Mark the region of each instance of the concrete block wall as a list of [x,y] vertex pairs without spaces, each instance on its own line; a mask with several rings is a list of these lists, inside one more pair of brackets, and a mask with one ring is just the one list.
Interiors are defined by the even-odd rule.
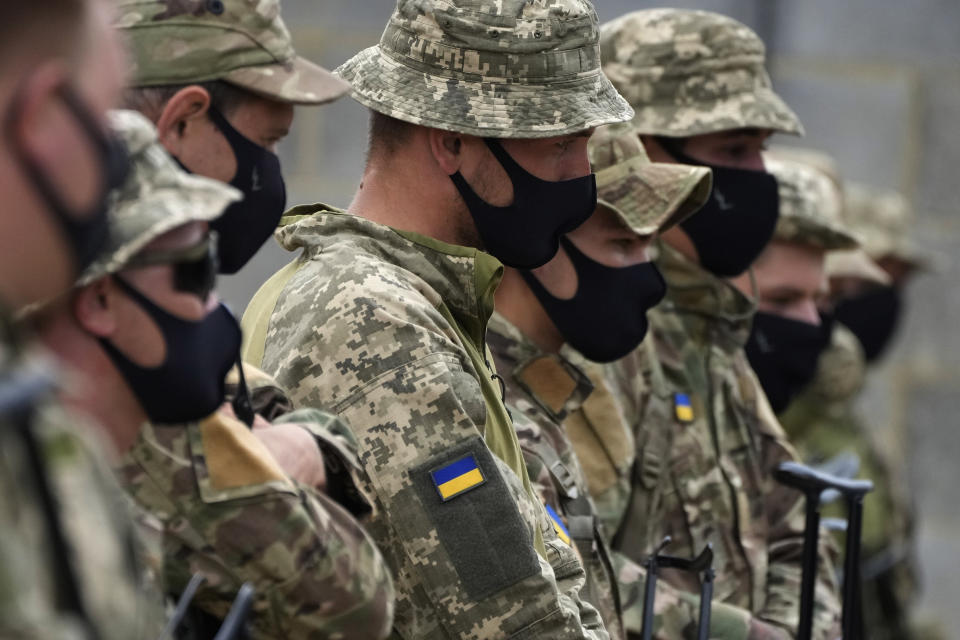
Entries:
[[[781,139],[775,142],[819,148],[835,155],[847,177],[902,190],[916,204],[918,237],[947,256],[960,254],[960,201],[956,193],[960,175],[960,7],[958,0],[705,0],[664,3],[635,0],[594,0],[602,21],[635,9],[667,5],[716,10],[743,21],[759,31],[770,46],[774,84],[801,117],[809,133],[805,141]],[[920,553],[925,573],[924,607],[955,628],[960,628],[960,608],[954,606],[960,592],[960,509],[955,508],[956,487],[960,486],[960,439],[956,434],[960,404],[960,259],[939,274],[919,277],[909,292],[909,309],[897,346],[873,375],[862,408],[884,434],[892,449],[905,458],[916,503],[921,514]],[[290,204],[321,201],[346,207],[360,178],[366,139],[366,111],[348,99],[328,107],[299,109],[294,129],[281,151],[287,177]],[[331,68],[378,40],[394,4],[392,0],[283,0],[283,11],[300,53]],[[223,288],[227,301],[240,312],[260,283],[293,257],[272,245],[237,277],[226,279]]]

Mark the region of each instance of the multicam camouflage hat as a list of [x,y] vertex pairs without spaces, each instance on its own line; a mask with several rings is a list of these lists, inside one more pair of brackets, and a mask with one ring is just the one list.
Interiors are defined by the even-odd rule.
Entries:
[[869,256],[862,247],[857,249],[836,251],[832,251],[827,254],[825,262],[825,272],[829,278],[852,278],[882,285],[889,285],[892,281],[889,275]]
[[765,45],[752,30],[731,18],[707,11],[672,9],[652,9],[632,12],[602,26],[601,46],[604,72],[637,112],[633,123],[642,134],[685,137],[741,128],[757,128],[802,135],[803,129],[796,115],[773,90],[765,65]]
[[336,70],[353,87],[355,99],[372,110],[419,125],[484,137],[513,138],[541,138],[568,134],[632,118],[633,111],[601,72],[598,18],[589,0],[399,0],[378,46],[365,49]]
[[152,124],[138,113],[131,111],[116,111],[111,113],[111,124],[127,146],[131,160],[131,171],[124,185],[111,194],[108,214],[110,238],[96,259],[80,276],[76,286],[86,285],[108,274],[118,272],[147,245],[160,236],[180,226],[197,221],[208,221],[219,217],[228,205],[243,198],[241,192],[218,181],[188,174],[181,169],[158,142],[156,132]]
[[274,100],[296,104],[323,104],[346,94],[350,87],[330,72],[296,55],[290,35],[280,16],[280,0],[118,0],[118,26],[128,34],[134,65],[134,85],[140,87],[177,85],[217,80],[222,80]]
[[847,219],[852,228],[861,236],[865,250],[875,261],[888,256],[900,259],[916,268],[931,269],[939,259],[932,252],[926,251],[917,244],[913,238],[914,214],[907,200],[899,192],[848,182],[845,189]]
[[809,244],[827,251],[853,249],[859,246],[857,238],[844,223],[842,216],[843,207],[842,196],[836,185],[825,173],[804,163],[791,160],[773,158],[768,155],[765,159],[766,170],[777,179],[780,207],[780,214],[774,236],[776,240]]
[[591,164],[595,172],[598,191],[598,204],[606,207],[619,215],[626,225],[639,235],[648,235],[668,229],[695,213],[709,198],[712,182],[710,169],[697,166],[651,162],[636,131],[629,123],[600,127],[591,137],[588,149]]

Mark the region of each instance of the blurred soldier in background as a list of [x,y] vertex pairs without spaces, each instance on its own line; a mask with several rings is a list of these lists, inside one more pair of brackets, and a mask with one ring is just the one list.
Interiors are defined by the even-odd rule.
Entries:
[[[855,404],[864,384],[868,365],[883,354],[894,334],[900,314],[903,290],[913,273],[929,268],[932,259],[913,242],[910,209],[901,195],[847,183],[844,214],[864,244],[865,256],[841,252],[827,259],[832,293],[825,306],[835,308],[836,322],[830,347],[820,358],[815,379],[780,417],[804,458],[812,464],[844,465],[875,482],[875,489],[865,500],[863,532],[864,610],[873,614],[864,617],[870,639],[940,638],[940,632],[911,618],[919,587],[914,548],[915,515],[906,473],[910,436],[883,425],[866,424]],[[826,508],[826,515],[842,515],[842,509]]]
[[832,316],[822,317],[818,304],[829,295],[824,259],[830,251],[857,249],[859,243],[841,219],[842,196],[834,182],[817,169],[793,160],[777,160],[767,157],[764,164],[778,182],[780,213],[773,239],[754,264],[751,272],[734,279],[733,283],[747,296],[756,293],[758,309],[745,350],[773,409],[778,415],[814,377],[819,357],[830,343],[833,326]]
[[288,386],[295,401],[334,407],[358,437],[365,490],[375,497],[371,531],[393,567],[399,588],[395,634],[413,638],[486,637],[607,638],[599,613],[579,597],[585,574],[572,548],[560,539],[531,485],[484,337],[503,265],[536,268],[555,256],[560,236],[580,225],[595,210],[596,190],[587,155],[587,140],[594,127],[631,118],[632,111],[600,72],[598,19],[587,0],[430,3],[400,0],[378,46],[362,51],[337,70],[353,86],[355,99],[372,110],[369,156],[362,183],[347,213],[320,204],[293,209],[277,237],[286,249],[304,253],[270,280],[255,296],[243,320],[250,336],[244,355]]
[[[710,541],[716,554],[716,601],[732,605],[716,623],[728,638],[791,638],[798,625],[803,521],[803,498],[773,481],[770,471],[780,462],[796,458],[743,351],[756,308],[753,300],[724,279],[744,274],[773,236],[779,211],[776,179],[765,171],[760,149],[773,132],[800,134],[802,125],[772,89],[764,66],[765,46],[751,30],[730,18],[707,12],[665,9],[634,12],[603,26],[604,70],[637,110],[634,122],[652,160],[708,166],[713,170],[713,194],[704,209],[662,235],[657,262],[669,286],[665,302],[650,314],[650,336],[641,348],[613,367],[614,387],[636,436],[636,462],[629,474],[632,492],[610,516],[616,549],[638,562],[654,550],[666,534],[673,537],[673,554],[694,556]],[[821,548],[820,587],[817,594],[816,638],[826,638],[838,624],[839,605],[830,558]],[[700,587],[684,574],[665,573],[665,579],[686,592]]]
[[[357,467],[349,432],[336,417],[312,408],[297,411],[274,379],[247,365],[243,377],[231,372],[229,391],[252,385],[252,408],[257,415],[237,415],[226,405],[205,421],[201,439],[191,439],[198,426],[169,427],[172,415],[161,416],[166,428],[145,427],[126,458],[122,477],[140,505],[165,518],[165,587],[177,594],[199,568],[209,579],[197,596],[204,609],[222,618],[242,575],[256,585],[259,603],[272,603],[269,614],[263,604],[256,621],[259,633],[301,637],[317,632],[348,637],[376,637],[389,627],[392,610],[392,589],[377,554],[360,544],[347,572],[317,559],[306,567],[271,566],[278,549],[294,557],[321,539],[326,547],[346,544],[344,558],[352,558],[349,518],[324,496],[313,495],[311,509],[289,505],[289,514],[262,530],[267,505],[290,502],[290,488],[256,480],[261,469],[256,455],[234,469],[240,475],[215,497],[196,494],[195,485],[171,482],[185,474],[205,475],[197,458],[230,459],[250,435],[237,418],[253,422],[253,432],[285,471],[301,484],[323,491],[357,515],[369,513],[369,505],[357,491],[351,475]],[[216,232],[220,273],[236,273],[250,260],[276,228],[286,204],[286,191],[275,146],[287,135],[294,116],[294,105],[322,105],[345,94],[350,86],[322,68],[296,56],[277,1],[264,0],[255,6],[239,0],[227,0],[195,7],[167,1],[121,2],[118,24],[130,42],[135,64],[133,87],[127,91],[126,102],[155,122],[160,141],[186,170],[234,185],[244,196],[209,224]],[[188,503],[193,535],[187,535],[169,514],[168,503]],[[281,533],[299,518],[313,534],[294,538]],[[326,599],[337,604],[317,608],[317,588],[340,595]],[[248,546],[233,547],[243,530],[259,530]],[[221,568],[234,556],[243,565],[225,579]],[[193,465],[179,465],[189,441],[194,457]],[[245,508],[225,509],[223,504],[245,496]],[[278,540],[258,547],[273,534]],[[221,531],[232,533],[228,542]]]
[[[596,441],[591,435],[595,429],[619,430],[621,440],[607,452],[600,441],[595,453],[616,458],[632,455],[632,436],[608,396],[592,395],[593,386],[583,368],[599,366],[583,359],[609,362],[637,348],[647,331],[646,311],[661,300],[666,290],[663,280],[646,251],[656,234],[686,218],[705,202],[710,190],[709,170],[673,164],[651,164],[634,129],[629,124],[599,128],[590,139],[590,163],[597,175],[599,206],[585,224],[561,239],[561,252],[543,267],[529,272],[508,268],[496,296],[497,311],[491,319],[488,337],[498,371],[502,373],[530,477],[564,535],[576,545],[588,574],[583,596],[598,608],[612,637],[626,638],[620,611],[637,625],[642,616],[643,598],[642,568],[634,562],[621,563],[611,557],[607,539],[571,439],[581,439],[583,448]],[[658,614],[674,625],[669,631],[661,621],[660,637],[678,637],[687,622],[697,623],[690,608],[666,587],[658,600]],[[619,593],[615,572],[632,572],[639,577],[628,592]]]
[[388,572],[373,544],[347,513],[321,494],[291,481],[256,437],[244,425],[210,416],[223,401],[225,372],[234,364],[241,337],[236,320],[215,296],[216,246],[207,226],[242,194],[214,180],[191,176],[182,171],[157,142],[154,127],[136,112],[115,112],[114,119],[132,156],[132,175],[115,196],[110,211],[110,242],[81,276],[75,290],[36,314],[42,339],[85,379],[98,381],[66,395],[73,405],[106,425],[119,448],[137,447],[125,457],[122,474],[138,505],[148,509],[163,540],[163,586],[177,594],[196,571],[208,580],[195,597],[195,605],[216,619],[224,618],[242,583],[249,581],[256,589],[252,628],[254,638],[308,638],[320,633],[348,638],[379,638],[389,630],[392,594]]
[[127,165],[122,147],[109,135],[105,113],[118,100],[125,73],[122,51],[110,26],[110,5],[96,0],[44,0],[0,3],[0,109],[3,129],[0,138],[0,192],[4,199],[4,213],[0,217],[0,449],[0,638],[155,638],[162,626],[160,597],[151,600],[137,562],[132,523],[111,476],[105,443],[77,417],[65,414],[53,401],[58,384],[76,381],[54,379],[55,364],[12,321],[11,315],[68,289],[73,278],[93,260],[106,238],[106,203],[109,190],[122,181]]

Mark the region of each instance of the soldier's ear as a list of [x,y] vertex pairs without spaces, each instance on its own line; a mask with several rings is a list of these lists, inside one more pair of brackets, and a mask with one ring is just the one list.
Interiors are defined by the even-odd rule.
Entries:
[[441,170],[449,176],[460,171],[463,158],[464,135],[457,133],[431,128],[428,132],[431,152]]
[[110,278],[103,278],[78,290],[72,301],[72,309],[75,320],[82,329],[93,336],[106,338],[111,336],[116,331],[117,323],[114,306],[117,293]]
[[156,123],[159,140],[173,156],[179,156],[184,140],[193,130],[193,126],[207,119],[207,113],[211,105],[211,98],[209,92],[201,86],[192,85],[182,89],[173,95],[164,106]]

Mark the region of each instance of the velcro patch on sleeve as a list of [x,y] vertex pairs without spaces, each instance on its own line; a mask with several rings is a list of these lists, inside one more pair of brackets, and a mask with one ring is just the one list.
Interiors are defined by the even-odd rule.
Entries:
[[479,436],[449,447],[446,451],[410,470],[415,490],[439,542],[445,550],[460,580],[460,585],[471,598],[480,599],[490,596],[540,571],[539,560],[530,534],[521,517],[517,504],[493,455]]

